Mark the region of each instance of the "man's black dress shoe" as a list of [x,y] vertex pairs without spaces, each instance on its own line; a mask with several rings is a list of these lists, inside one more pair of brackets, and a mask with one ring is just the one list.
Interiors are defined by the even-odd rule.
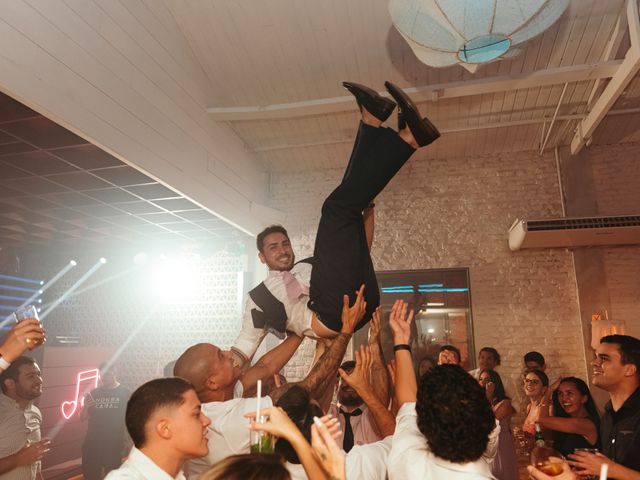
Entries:
[[404,128],[405,121],[417,143],[421,147],[428,145],[440,137],[439,130],[426,118],[421,118],[418,108],[412,100],[398,87],[387,81],[385,87],[398,104],[399,110],[399,128]]
[[343,86],[355,97],[359,107],[363,107],[375,117],[383,122],[390,116],[396,106],[396,103],[390,99],[381,96],[375,91],[363,85],[350,82],[343,82]]

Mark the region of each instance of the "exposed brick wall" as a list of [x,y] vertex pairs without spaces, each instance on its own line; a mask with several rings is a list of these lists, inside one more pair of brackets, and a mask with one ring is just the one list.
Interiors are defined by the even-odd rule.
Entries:
[[[418,152],[376,200],[376,235],[372,254],[377,270],[469,267],[476,349],[486,346],[495,346],[503,356],[502,374],[516,381],[521,367],[522,354],[531,349],[541,350],[548,359],[552,376],[559,374],[586,376],[585,356],[580,329],[574,268],[571,252],[560,250],[509,252],[506,232],[517,216],[540,217],[561,216],[561,204],[553,155],[541,157],[532,152],[434,161],[422,160]],[[322,201],[341,179],[342,171],[334,169],[325,171],[273,175],[271,184],[270,205],[287,214],[286,223],[299,259],[311,254]]]
[[[593,147],[590,151],[590,157],[593,174],[598,213],[602,215],[640,215],[640,143],[626,143],[628,144]],[[623,246],[625,247],[604,248],[605,268],[611,303],[610,317],[614,319],[622,319],[626,321],[627,333],[640,338],[640,246]]]

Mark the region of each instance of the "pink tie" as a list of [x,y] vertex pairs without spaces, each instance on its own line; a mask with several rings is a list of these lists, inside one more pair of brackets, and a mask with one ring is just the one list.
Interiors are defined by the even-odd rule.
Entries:
[[309,294],[309,290],[307,286],[302,285],[299,281],[291,272],[287,271],[282,271],[282,277],[288,296],[291,301],[295,301],[299,299],[300,296]]

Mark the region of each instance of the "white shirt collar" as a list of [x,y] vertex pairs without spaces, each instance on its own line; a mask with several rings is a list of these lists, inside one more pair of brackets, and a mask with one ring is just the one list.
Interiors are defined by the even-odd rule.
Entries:
[[135,447],[133,447],[129,455],[127,460],[120,469],[131,469],[136,470],[145,480],[185,480],[185,476],[182,470],[174,477],[171,477],[168,473],[163,470],[141,451]]

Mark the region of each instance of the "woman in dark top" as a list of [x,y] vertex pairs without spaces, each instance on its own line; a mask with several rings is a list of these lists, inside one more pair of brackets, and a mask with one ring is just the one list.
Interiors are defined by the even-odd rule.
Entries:
[[553,430],[554,443],[553,448],[566,457],[574,452],[575,448],[600,448],[599,429],[600,420],[596,406],[586,383],[581,379],[574,377],[567,377],[559,380],[550,386],[541,403],[548,403],[551,395],[553,400],[553,417],[542,412],[539,422],[542,427]]

